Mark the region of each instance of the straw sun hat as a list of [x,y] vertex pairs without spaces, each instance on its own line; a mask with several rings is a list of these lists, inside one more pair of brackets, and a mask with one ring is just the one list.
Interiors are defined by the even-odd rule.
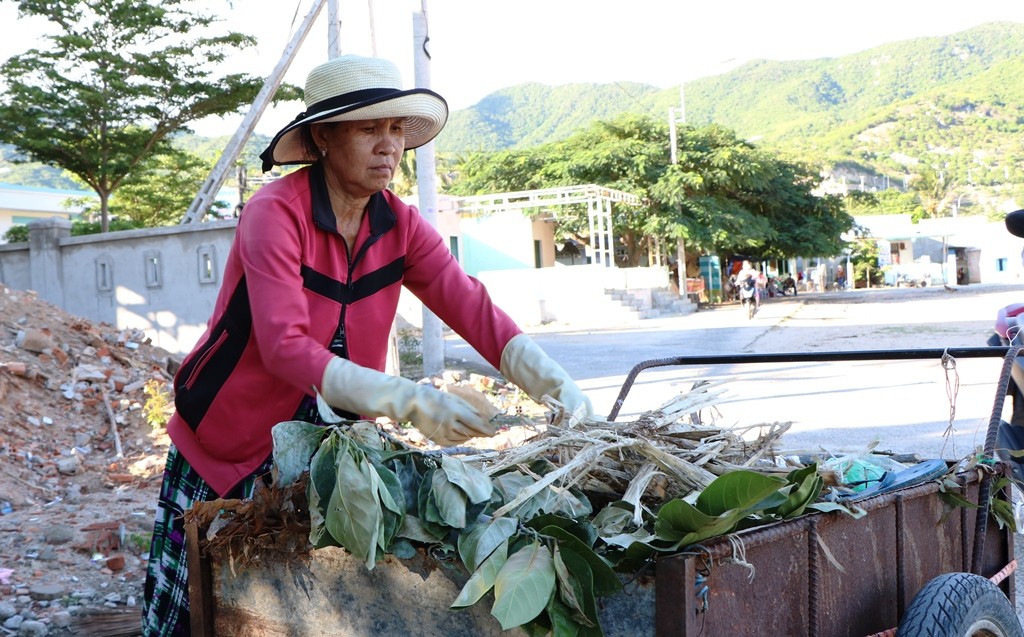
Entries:
[[302,143],[302,126],[318,123],[404,117],[406,121],[405,136],[405,149],[413,149],[427,143],[437,135],[446,123],[448,113],[447,102],[438,94],[423,88],[403,90],[399,71],[392,62],[378,58],[344,54],[314,68],[307,77],[304,91],[306,110],[276,134],[267,148],[260,156],[263,161],[263,171],[267,172],[275,165],[309,163],[317,160]]

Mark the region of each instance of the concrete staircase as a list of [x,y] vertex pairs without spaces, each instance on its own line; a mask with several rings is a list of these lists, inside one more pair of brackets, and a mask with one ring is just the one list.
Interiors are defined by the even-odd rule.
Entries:
[[688,299],[680,296],[667,288],[642,288],[626,290],[606,289],[604,293],[606,298],[614,304],[601,303],[612,311],[628,320],[635,320],[688,315],[697,310],[697,306]]

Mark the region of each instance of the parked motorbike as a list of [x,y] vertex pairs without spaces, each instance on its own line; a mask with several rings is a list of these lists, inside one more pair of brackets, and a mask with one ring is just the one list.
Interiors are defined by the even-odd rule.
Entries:
[[[996,454],[1010,465],[1014,477],[1020,484],[1024,484],[1024,391],[1024,356],[1017,358],[1011,369],[1007,395],[1012,397],[1012,407],[1010,421],[1001,421],[996,440]],[[993,334],[989,338],[987,344],[991,346],[1011,346],[1024,345],[1024,303],[1014,303],[998,310]],[[1009,213],[1005,220],[1006,229],[1015,236],[1024,238],[1024,209]]]

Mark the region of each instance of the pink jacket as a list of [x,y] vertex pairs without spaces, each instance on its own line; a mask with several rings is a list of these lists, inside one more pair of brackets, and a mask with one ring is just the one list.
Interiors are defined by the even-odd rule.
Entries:
[[176,411],[167,426],[174,445],[216,492],[223,496],[270,456],[272,449],[271,427],[293,417],[304,396],[319,386],[326,365],[333,355],[327,348],[343,316],[348,357],[355,363],[383,371],[390,328],[396,312],[402,284],[497,368],[505,345],[521,330],[493,303],[483,285],[463,271],[437,232],[419,214],[388,190],[372,196],[351,253],[336,228],[321,168],[316,163],[261,188],[245,206],[225,268],[224,279],[207,329],[174,378]]

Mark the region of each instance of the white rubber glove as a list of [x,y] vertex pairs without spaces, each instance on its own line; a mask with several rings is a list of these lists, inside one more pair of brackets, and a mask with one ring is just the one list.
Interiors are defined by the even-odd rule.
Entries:
[[326,402],[333,407],[368,416],[385,416],[397,422],[409,422],[434,443],[444,446],[458,445],[473,437],[495,435],[496,429],[465,400],[453,394],[440,391],[431,386],[416,383],[408,379],[379,372],[336,356],[326,367],[321,385],[321,394]]
[[535,401],[541,402],[544,395],[548,395],[562,404],[565,410],[577,420],[581,420],[594,414],[592,404],[560,365],[544,353],[542,349],[526,334],[520,334],[512,338],[502,352],[500,367],[501,374],[522,389]]

